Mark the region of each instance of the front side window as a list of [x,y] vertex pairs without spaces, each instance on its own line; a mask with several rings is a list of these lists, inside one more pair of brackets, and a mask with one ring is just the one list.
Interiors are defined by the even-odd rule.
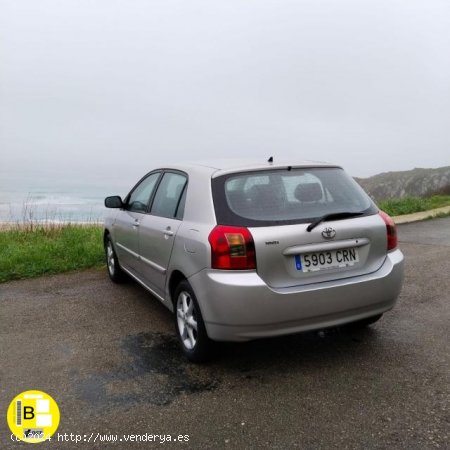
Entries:
[[151,210],[151,214],[163,217],[172,218],[180,218],[177,212],[180,208],[180,200],[184,190],[187,180],[186,176],[178,173],[166,172],[163,177],[159,185],[152,204]]
[[160,176],[160,172],[156,172],[158,173],[153,173],[148,176],[137,185],[131,193],[127,205],[127,209],[134,212],[146,213],[149,201],[157,182]]
[[352,213],[374,214],[378,211],[374,204],[357,183],[340,168],[327,167],[324,168],[280,169],[240,173],[227,175],[213,179],[213,192],[216,215],[219,223],[224,224],[241,226],[262,226],[280,224],[305,223],[328,214],[345,212]]

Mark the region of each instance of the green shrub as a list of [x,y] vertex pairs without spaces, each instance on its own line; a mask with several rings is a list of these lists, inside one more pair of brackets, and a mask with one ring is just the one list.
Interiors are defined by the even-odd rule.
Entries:
[[390,215],[395,216],[430,210],[441,207],[450,205],[450,195],[436,195],[434,196],[421,198],[419,197],[407,197],[399,199],[392,199],[381,201],[377,204],[381,209]]

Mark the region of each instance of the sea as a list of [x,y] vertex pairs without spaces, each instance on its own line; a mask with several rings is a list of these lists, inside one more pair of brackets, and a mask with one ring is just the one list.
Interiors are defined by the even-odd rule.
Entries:
[[98,223],[103,222],[106,211],[104,204],[104,198],[109,195],[120,195],[124,198],[136,180],[125,180],[97,179],[93,177],[81,177],[77,179],[65,179],[61,177],[34,175],[24,176],[0,172],[0,223]]

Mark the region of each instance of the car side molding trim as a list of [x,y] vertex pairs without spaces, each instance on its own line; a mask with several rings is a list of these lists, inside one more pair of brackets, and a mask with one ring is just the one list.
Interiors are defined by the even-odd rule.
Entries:
[[163,267],[147,259],[136,253],[119,243],[117,243],[117,246],[126,251],[136,258],[137,260],[141,260],[142,261],[160,273],[164,275],[166,274],[167,270]]
[[116,245],[130,254],[136,258],[139,259],[139,255],[123,245],[121,243],[117,242],[116,241]]
[[139,260],[143,261],[143,262],[163,275],[166,274],[167,270],[163,267],[146,258],[142,256],[139,256]]

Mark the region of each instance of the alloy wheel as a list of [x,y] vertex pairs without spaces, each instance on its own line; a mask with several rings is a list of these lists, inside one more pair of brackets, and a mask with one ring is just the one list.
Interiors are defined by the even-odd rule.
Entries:
[[108,269],[111,275],[113,276],[115,271],[115,265],[114,250],[113,250],[111,241],[108,241],[107,247],[106,249],[107,257],[107,261]]
[[197,324],[196,313],[194,302],[188,291],[181,291],[178,296],[177,303],[177,312],[176,310],[178,327],[181,340],[186,349],[193,350],[197,342],[197,332],[198,328]]

